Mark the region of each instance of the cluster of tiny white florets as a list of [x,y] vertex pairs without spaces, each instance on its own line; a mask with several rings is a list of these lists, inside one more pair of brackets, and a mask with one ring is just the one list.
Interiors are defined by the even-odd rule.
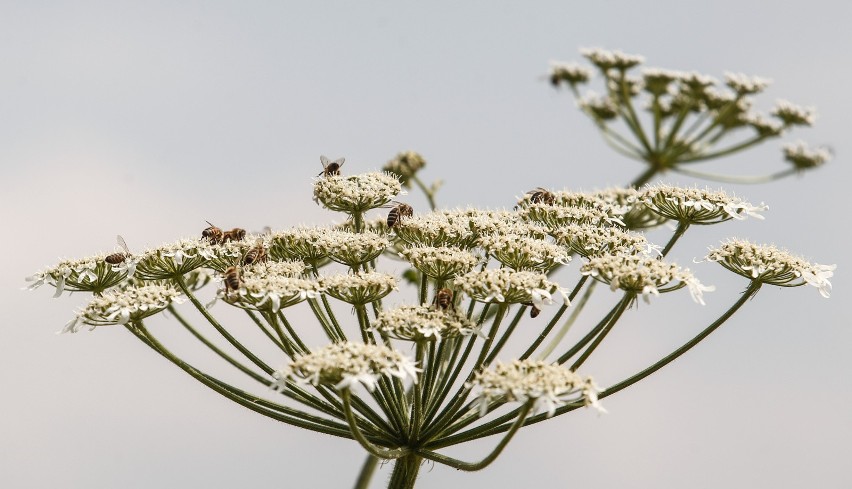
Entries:
[[468,384],[477,396],[475,402],[481,416],[485,415],[492,403],[518,402],[523,403],[532,402],[532,411],[546,411],[548,418],[554,415],[558,407],[571,403],[580,402],[587,406],[591,406],[602,412],[606,412],[598,400],[599,388],[590,377],[584,377],[561,365],[532,360],[515,360],[510,363],[497,363],[492,370],[485,370],[477,372],[473,380]]
[[413,361],[396,351],[385,346],[350,342],[343,342],[328,345],[311,353],[298,357],[291,363],[273,373],[276,380],[272,387],[281,390],[285,390],[289,382],[331,386],[339,390],[349,389],[353,386],[360,383],[370,391],[374,390],[381,376],[396,377],[404,380],[409,378],[416,383],[419,370]]
[[42,270],[25,279],[31,284],[27,287],[31,291],[46,283],[55,287],[54,297],[58,297],[65,291],[79,291],[99,293],[124,281],[128,278],[128,269],[116,267],[104,261],[106,254],[103,253],[80,259],[73,259],[63,260],[56,265]]
[[387,172],[394,174],[398,176],[402,185],[406,188],[410,188],[410,184],[409,180],[413,178],[419,170],[423,168],[426,163],[424,159],[419,153],[412,151],[406,151],[400,153],[393,159],[387,162],[382,169]]
[[831,159],[832,155],[828,149],[822,148],[809,148],[806,143],[802,141],[787,144],[782,147],[785,159],[794,165],[796,169],[803,170],[820,166]]
[[748,95],[760,93],[766,89],[772,82],[772,80],[756,76],[750,76],[740,73],[725,73],[725,84],[740,95]]
[[[566,207],[585,207],[594,208],[603,211],[612,216],[621,216],[630,210],[630,204],[618,202],[614,195],[610,195],[613,190],[603,190],[605,191],[591,192],[559,191],[554,193],[554,204]],[[631,200],[635,201],[635,197]]]
[[445,247],[412,246],[401,251],[399,255],[411,263],[414,267],[427,276],[436,280],[445,281],[469,271],[483,259],[469,251],[457,248]]
[[351,213],[362,213],[368,210],[380,207],[391,201],[394,197],[402,192],[402,187],[398,177],[394,174],[383,172],[372,172],[348,176],[332,175],[319,177],[314,183],[314,199],[330,210]]
[[293,262],[283,262],[281,263],[260,264],[245,268],[241,276],[241,285],[235,294],[221,294],[225,301],[240,307],[268,311],[275,313],[281,309],[294,305],[307,299],[317,297],[322,290],[316,281],[297,277],[293,272],[304,270],[304,265],[300,268]]
[[451,308],[447,309],[440,309],[433,306],[420,305],[418,306],[403,306],[379,313],[373,326],[375,330],[394,338],[412,341],[434,341],[479,333],[479,329],[466,315]]
[[592,91],[590,91],[577,101],[577,105],[594,119],[600,121],[604,121],[614,119],[619,113],[619,109],[617,104],[612,97],[599,95]]
[[354,267],[372,260],[379,256],[390,244],[389,240],[383,236],[370,232],[358,233],[336,230],[329,230],[316,240],[315,246],[322,248],[331,259],[349,266]]
[[300,227],[282,231],[274,232],[271,237],[271,243],[269,253],[272,260],[297,260],[315,264],[328,256],[328,250],[323,246],[318,246],[333,229],[325,227]]
[[204,239],[196,238],[185,238],[177,241],[144,251],[140,256],[136,271],[138,277],[145,280],[155,280],[179,277],[200,267],[207,266],[210,261],[216,258],[217,248]]
[[549,80],[554,87],[564,83],[573,86],[578,84],[587,82],[592,76],[592,71],[587,68],[574,63],[570,63],[550,61]]
[[417,215],[407,218],[396,225],[394,229],[398,238],[409,245],[418,246],[472,248],[476,238],[470,227],[469,222],[453,217],[445,212],[432,212],[432,213]]
[[798,125],[811,126],[815,122],[816,116],[815,109],[811,107],[802,107],[785,100],[777,100],[775,108],[770,112],[776,117],[780,119],[785,125],[790,126]]
[[525,235],[510,234],[483,236],[479,238],[478,244],[499,262],[504,265],[515,270],[528,270],[547,271],[560,264],[567,265],[571,259],[566,249],[563,247],[545,240]]
[[599,48],[588,48],[580,50],[581,54],[597,67],[605,73],[611,69],[626,70],[644,62],[644,58],[640,55],[633,55],[624,53],[618,50],[612,51]]
[[588,262],[582,266],[581,271],[582,275],[588,275],[609,285],[612,290],[620,289],[637,294],[641,294],[646,301],[653,295],[678,289],[687,286],[694,301],[704,305],[703,292],[715,290],[715,287],[702,285],[698,280],[689,270],[678,266],[652,257],[637,255],[603,255],[590,258]]
[[603,226],[624,224],[619,218],[600,208],[587,206],[569,206],[549,205],[541,203],[532,203],[519,210],[522,218],[541,223],[552,229],[572,224],[583,224]]
[[469,272],[454,279],[454,283],[471,298],[483,302],[494,302],[510,304],[514,303],[531,304],[540,310],[545,305],[553,303],[552,294],[558,292],[561,299],[567,306],[569,302],[567,292],[555,283],[548,280],[546,274],[530,271],[516,271],[505,268]]
[[649,243],[644,235],[639,233],[626,231],[614,226],[599,226],[575,224],[570,225],[555,229],[551,233],[558,242],[568,247],[574,252],[584,257],[596,256],[604,254],[624,254],[629,255],[640,254],[655,255],[659,256],[660,252],[659,246]]
[[639,190],[631,187],[611,187],[591,192],[592,198],[607,204],[612,211],[620,211],[620,213],[614,213],[624,224],[629,229],[633,230],[651,228],[658,226],[664,223],[666,219],[651,211],[642,201],[642,197]]
[[524,220],[518,212],[505,210],[494,210],[471,208],[444,212],[452,220],[461,222],[469,227],[475,238],[486,235],[503,234],[520,234],[543,238],[547,235],[547,229],[539,224]]
[[137,321],[160,312],[172,303],[181,303],[182,299],[179,292],[171,286],[157,285],[153,284],[112,290],[98,296],[93,296],[92,300],[59,332],[78,332],[84,323],[91,326],[122,325],[132,321]]
[[255,246],[257,239],[261,236],[251,236],[251,235],[239,241],[229,241],[213,245],[213,249],[214,257],[207,262],[205,266],[222,273],[223,271],[232,266],[239,264],[243,257],[251,247]]
[[822,296],[828,298],[831,291],[831,284],[829,280],[833,275],[836,265],[829,265],[813,264],[784,250],[771,245],[761,245],[752,243],[746,240],[736,239],[731,239],[718,248],[711,248],[707,256],[708,260],[717,262],[727,269],[752,280],[763,283],[787,287],[798,286],[807,284],[816,287]]
[[325,293],[339,300],[355,305],[363,305],[380,299],[384,297],[397,287],[397,282],[395,276],[377,272],[359,272],[354,274],[341,274],[323,277],[319,279],[320,288]]
[[758,212],[766,211],[769,207],[762,203],[758,207],[736,197],[727,195],[724,191],[713,191],[706,189],[673,187],[668,185],[661,184],[648,187],[643,191],[643,200],[646,206],[656,213],[666,218],[689,224],[712,224],[726,221],[730,219],[744,220],[748,216],[759,219],[764,219]]

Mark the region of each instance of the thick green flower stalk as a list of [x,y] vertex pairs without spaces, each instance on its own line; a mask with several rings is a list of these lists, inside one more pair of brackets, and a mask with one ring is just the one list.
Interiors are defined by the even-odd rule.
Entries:
[[[746,280],[744,293],[718,317],[700,317],[715,287],[702,283],[693,271],[668,260],[669,253],[691,226],[744,226],[750,218],[762,219],[767,208],[717,190],[662,185],[584,192],[539,188],[525,194],[512,210],[462,209],[390,214],[400,207],[403,190],[414,182],[434,205],[434,189],[417,182],[426,160],[412,152],[401,154],[382,171],[348,175],[326,171],[313,179],[315,202],[346,217],[344,225],[291,228],[224,240],[208,228],[204,234],[106,261],[108,254],[63,261],[30,277],[31,287],[53,286],[57,298],[66,291],[92,294],[60,332],[69,333],[106,326],[122,326],[152,350],[215,392],[261,415],[289,425],[352,440],[364,449],[367,459],[354,487],[366,488],[379,461],[394,462],[388,488],[413,488],[424,462],[430,461],[465,471],[481,470],[494,461],[520,429],[584,407],[604,413],[605,398],[633,385],[677,359],[728,320],[766,284],[787,287],[811,285],[828,298],[834,267],[812,263],[775,247],[732,238],[709,250],[702,266],[715,262]],[[777,127],[748,112],[747,95],[761,91],[764,81],[731,75],[727,80],[733,94],[718,94],[701,75],[649,71],[641,81],[626,74],[640,59],[619,53],[591,51],[586,55],[605,75],[609,93],[603,101],[582,103],[611,139],[653,166],[644,181],[657,173],[731,151],[715,149],[735,129],[750,127],[761,137],[774,136],[789,127],[811,122],[812,113],[783,103],[776,109]],[[602,387],[582,368],[625,317],[640,317],[639,298],[655,307],[665,307],[668,292],[689,293],[697,310],[688,320],[701,333],[657,361],[611,385]],[[246,376],[246,387],[209,375],[212,367],[187,363],[157,338],[147,323],[164,310],[217,358]],[[475,460],[461,460],[445,454],[448,447],[491,436],[489,448]],[[645,135],[631,105],[642,89],[650,94],[655,131]],[[601,318],[587,318],[582,310],[599,282],[610,308]],[[582,68],[561,65],[554,69],[554,84],[577,85],[590,77]],[[641,143],[635,147],[609,132],[608,121],[621,117]],[[670,221],[675,225],[667,243],[651,243],[642,231]],[[227,352],[185,316],[186,308],[194,308],[210,331],[231,345]],[[327,343],[310,347],[300,331],[321,331]],[[246,317],[244,322],[222,321],[220,311],[233,307]],[[245,346],[259,337],[273,347],[259,352]],[[795,158],[827,157],[794,147]],[[696,129],[681,132],[692,116],[700,121]],[[262,385],[261,396],[248,389]]]

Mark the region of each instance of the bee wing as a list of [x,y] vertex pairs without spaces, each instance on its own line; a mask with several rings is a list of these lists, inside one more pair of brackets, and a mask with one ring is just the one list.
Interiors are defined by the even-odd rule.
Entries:
[[130,254],[129,248],[127,246],[125,241],[121,235],[117,235],[117,244],[128,254]]
[[345,159],[346,158],[342,157],[331,163],[337,164],[339,167],[343,165],[345,161]]
[[320,155],[320,160],[323,166],[323,168],[325,168],[329,165],[330,161],[326,156],[322,155]]

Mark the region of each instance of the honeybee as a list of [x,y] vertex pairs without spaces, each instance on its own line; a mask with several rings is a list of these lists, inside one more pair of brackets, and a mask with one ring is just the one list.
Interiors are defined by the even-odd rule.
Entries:
[[214,225],[208,221],[206,221],[210,226],[202,231],[202,239],[208,239],[211,244],[221,244],[225,233],[219,228]]
[[556,199],[555,195],[546,189],[539,187],[530,191],[525,194],[525,195],[529,196],[528,199],[530,203],[542,203],[548,205],[553,205]]
[[104,260],[107,263],[113,265],[117,265],[125,261],[131,254],[122,236],[118,235],[117,238],[117,244],[125,251],[111,254],[105,257]]
[[244,239],[246,234],[245,230],[241,228],[235,228],[231,230],[223,232],[221,240],[222,243],[226,243],[230,241],[240,241]]
[[453,291],[447,288],[442,288],[437,291],[434,300],[433,305],[443,310],[452,309],[450,310],[455,310],[455,308]]
[[404,219],[413,215],[413,208],[408,204],[397,202],[394,203],[389,212],[387,218],[387,224],[388,228],[392,228]]
[[223,276],[225,287],[225,295],[228,296],[232,292],[238,291],[240,287],[243,280],[241,276],[240,269],[236,266],[232,266],[225,270]]
[[331,161],[325,156],[321,154],[320,159],[323,166],[323,171],[316,176],[322,175],[326,177],[340,175],[340,167],[342,167],[346,159],[342,157],[336,160]]
[[255,245],[247,250],[241,261],[241,265],[248,265],[256,263],[266,262],[268,258],[267,252],[262,238],[258,238],[255,243]]

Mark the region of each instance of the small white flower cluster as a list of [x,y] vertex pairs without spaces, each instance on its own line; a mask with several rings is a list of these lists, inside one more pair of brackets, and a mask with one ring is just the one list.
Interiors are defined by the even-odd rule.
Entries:
[[320,289],[325,293],[339,300],[355,305],[363,305],[380,299],[384,297],[397,287],[396,278],[392,275],[375,272],[359,272],[354,274],[341,274],[323,277],[319,279]]
[[518,402],[522,403],[533,402],[532,411],[545,411],[548,417],[552,417],[560,406],[581,401],[587,406],[591,406],[602,412],[606,412],[597,399],[600,390],[591,377],[584,377],[560,365],[531,360],[515,360],[506,364],[498,362],[493,369],[477,372],[473,380],[468,384],[477,395],[475,402],[481,417],[487,413],[491,403]]
[[614,217],[618,217],[628,229],[644,229],[656,227],[666,222],[665,218],[653,212],[644,205],[640,191],[631,187],[611,187],[589,193],[593,201],[602,202],[605,207]]
[[383,172],[372,172],[348,176],[332,175],[319,177],[314,183],[314,200],[331,210],[349,213],[360,213],[385,205],[403,191],[399,178],[394,174]]
[[500,269],[488,269],[480,271],[473,271],[456,278],[454,282],[460,289],[473,299],[483,302],[487,302],[531,304],[538,309],[553,303],[552,294],[558,292],[563,302],[569,305],[569,299],[566,290],[561,288],[555,283],[548,280],[546,274],[530,271],[516,271],[505,268]]
[[75,315],[77,316],[64,326],[60,333],[77,333],[84,323],[91,326],[122,325],[132,321],[137,321],[160,312],[172,303],[182,303],[183,299],[178,291],[171,286],[157,285],[143,285],[143,286],[115,289],[98,296],[94,296],[88,304]]
[[545,240],[525,235],[515,234],[481,236],[477,243],[500,263],[515,270],[526,270],[547,271],[559,264],[567,265],[571,259],[566,249],[558,245]]
[[136,268],[136,275],[143,280],[156,280],[176,278],[208,264],[217,257],[217,245],[212,245],[207,239],[193,238],[185,238],[177,241],[144,251],[139,258],[139,262]]
[[811,149],[804,141],[797,141],[797,142],[784,145],[782,148],[784,154],[785,160],[793,164],[796,169],[803,170],[820,166],[830,160],[832,156],[831,152],[824,148],[817,148]]
[[326,227],[298,227],[284,231],[277,231],[272,234],[269,255],[274,260],[296,260],[315,264],[328,257],[328,250],[324,247],[319,245],[332,230]]
[[524,220],[520,214],[514,211],[469,208],[443,212],[449,219],[467,225],[473,233],[474,240],[484,235],[503,234],[520,234],[543,238],[547,236],[547,229],[540,225]]
[[443,310],[432,306],[420,305],[418,306],[403,306],[379,313],[373,326],[375,330],[401,340],[418,341],[437,341],[443,338],[451,338],[470,335],[479,333],[479,328],[462,313],[451,309]]
[[589,258],[588,262],[581,267],[581,274],[590,276],[609,285],[611,290],[620,289],[642,295],[644,300],[648,302],[651,295],[657,295],[687,286],[694,301],[704,306],[703,292],[715,290],[715,287],[702,285],[688,269],[647,256],[627,255],[602,255]]
[[248,267],[243,271],[241,278],[241,285],[234,295],[226,294],[222,291],[220,295],[226,302],[239,307],[267,311],[276,313],[281,309],[291,306],[310,298],[317,298],[322,291],[319,284],[315,281],[294,276],[304,271],[304,265],[299,266],[296,262],[286,262],[274,263],[259,264]]
[[598,121],[604,121],[611,120],[617,117],[619,113],[619,108],[617,103],[611,97],[599,95],[592,91],[590,91],[578,100],[577,105],[594,119]]
[[549,73],[548,77],[551,84],[556,87],[563,83],[572,86],[586,82],[592,77],[592,71],[587,68],[574,63],[570,63],[551,61]]
[[571,224],[553,230],[552,234],[558,243],[564,244],[576,253],[584,257],[598,256],[604,254],[623,254],[627,255],[642,254],[659,256],[661,252],[659,246],[649,243],[643,234],[626,231],[614,226],[597,226],[577,224]]
[[433,212],[431,213],[417,215],[407,218],[394,227],[397,237],[407,244],[412,246],[453,247],[465,249],[472,248],[477,238],[470,228],[469,220],[460,218],[447,212]]
[[333,260],[351,267],[357,266],[370,261],[379,256],[390,244],[388,239],[378,234],[370,232],[359,233],[337,230],[328,230],[317,239],[314,245],[324,250],[327,255]]
[[387,162],[383,168],[383,171],[394,174],[398,176],[402,185],[406,188],[410,188],[410,184],[409,180],[415,176],[417,172],[423,168],[426,163],[424,159],[419,153],[412,151],[406,151],[400,153],[393,159]]
[[613,216],[605,210],[597,207],[580,207],[574,206],[548,205],[540,203],[532,203],[517,212],[525,219],[541,223],[551,229],[557,228],[573,224],[584,224],[600,226],[621,225],[625,225],[617,216]]
[[772,80],[756,76],[750,76],[740,73],[735,73],[725,72],[725,79],[726,85],[736,92],[739,95],[748,95],[760,93],[766,89],[772,82]]
[[106,254],[102,253],[80,259],[73,259],[63,260],[55,266],[44,269],[25,279],[31,283],[26,289],[33,290],[46,283],[55,287],[54,297],[58,297],[65,291],[79,291],[100,293],[128,279],[128,269],[115,266],[105,262]]
[[361,384],[370,391],[374,390],[381,376],[396,377],[404,380],[409,378],[416,383],[419,370],[413,361],[398,352],[383,345],[375,345],[351,342],[333,343],[311,353],[298,357],[291,363],[274,372],[275,383],[271,386],[278,390],[285,390],[289,382],[308,383],[318,386],[322,385],[331,386],[339,390],[349,389],[356,384]]
[[812,264],[805,260],[786,251],[771,245],[761,245],[738,239],[731,239],[718,248],[711,248],[706,258],[711,261],[717,262],[729,270],[742,276],[758,282],[786,287],[798,286],[807,284],[816,287],[824,298],[829,298],[831,290],[830,280],[837,265],[830,265]]
[[482,261],[480,257],[469,251],[457,248],[445,247],[412,246],[404,249],[398,255],[410,262],[415,268],[427,276],[436,280],[445,281],[464,273],[468,272],[475,266]]
[[704,225],[722,222],[732,219],[743,220],[748,216],[759,219],[764,219],[758,212],[766,211],[769,207],[762,203],[758,207],[733,196],[729,196],[723,191],[713,191],[706,189],[673,187],[668,185],[660,184],[647,187],[642,193],[644,204],[654,212],[666,218],[689,224],[699,224]]
[[625,70],[633,67],[644,62],[644,57],[639,55],[633,55],[624,53],[618,50],[612,51],[599,48],[586,48],[580,50],[581,54],[601,70],[605,72],[609,71],[610,69]]
[[775,106],[771,112],[771,114],[780,119],[787,126],[801,125],[806,126],[812,126],[816,119],[815,109],[811,107],[802,107],[794,104],[786,100],[778,100]]

